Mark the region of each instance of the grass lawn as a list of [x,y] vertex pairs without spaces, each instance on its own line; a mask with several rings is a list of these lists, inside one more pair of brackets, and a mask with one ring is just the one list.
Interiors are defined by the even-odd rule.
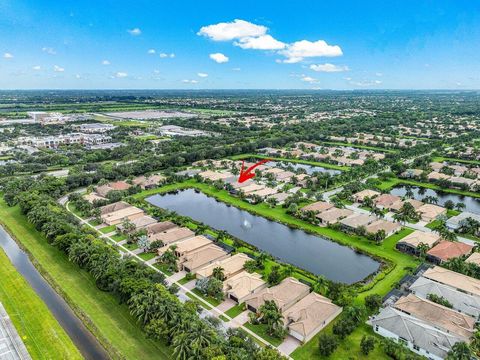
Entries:
[[267,331],[267,325],[263,324],[254,325],[248,322],[244,325],[244,326],[261,337],[262,338],[274,346],[279,346],[283,341],[284,340],[269,335]]
[[208,296],[208,297],[201,293],[198,289],[195,288],[191,291],[206,301],[214,307],[218,306],[223,301],[219,301],[216,299]]
[[166,276],[170,276],[173,275],[173,271],[172,273],[165,264],[159,263],[157,263],[153,265],[155,267],[165,274]]
[[74,359],[84,359],[79,351],[49,310],[45,304],[11,263],[5,253],[0,248],[0,300],[10,317],[19,335],[25,344],[29,353],[33,359],[51,359],[55,358]]
[[156,257],[157,255],[154,253],[146,252],[148,253],[142,253],[137,255],[142,259],[146,261],[150,260]]
[[230,321],[228,318],[223,315],[220,315],[219,317],[222,321],[226,322]]
[[[304,345],[298,348],[290,355],[293,359],[298,360],[325,359],[345,359],[368,360],[383,360],[388,358],[384,353],[379,344],[381,337],[375,334],[370,326],[366,324],[362,324],[355,329],[353,333],[348,336],[342,341],[340,341],[339,345],[333,354],[329,357],[321,356],[318,349],[318,335]],[[374,336],[377,340],[375,347],[368,355],[364,355],[361,351],[360,344],[361,340],[364,335],[369,335]],[[332,334],[333,323],[332,321],[322,332]]]
[[185,276],[185,277],[179,280],[178,283],[182,285],[184,285],[189,282],[193,280],[194,279],[192,279],[187,276]]
[[51,283],[63,296],[78,315],[85,320],[86,325],[107,349],[113,358],[144,359],[171,359],[171,350],[165,345],[153,340],[147,339],[136,321],[130,314],[126,305],[119,305],[118,299],[109,293],[101,291],[96,287],[94,279],[86,272],[70,262],[65,254],[47,243],[45,237],[32,226],[20,212],[19,207],[8,207],[2,198],[0,202],[0,217],[1,221],[35,259],[35,264]]
[[123,245],[123,246],[129,250],[135,250],[139,248],[138,244],[134,243],[127,243]]
[[[93,226],[97,226],[101,224],[101,222],[99,221],[93,220],[88,223]],[[70,209],[70,204],[69,207]]]
[[111,237],[114,241],[119,242],[124,240],[127,239],[127,236],[123,234],[116,233],[115,235],[111,236]]
[[100,229],[99,229],[101,233],[105,234],[110,233],[116,230],[116,226],[115,225],[111,225],[111,226],[104,227]]
[[434,220],[432,221],[426,225],[424,226],[430,229],[433,229],[437,227],[441,223],[440,220]]
[[230,158],[233,160],[240,160],[253,158],[262,159],[271,159],[274,161],[282,161],[289,162],[298,163],[326,168],[331,169],[343,171],[348,171],[349,167],[337,165],[321,162],[312,161],[299,159],[294,159],[279,157],[271,157],[262,155],[254,154],[243,154],[239,155],[233,156]]
[[232,319],[239,315],[243,312],[245,311],[245,307],[244,303],[243,303],[235,306],[226,311],[225,314],[232,318]]

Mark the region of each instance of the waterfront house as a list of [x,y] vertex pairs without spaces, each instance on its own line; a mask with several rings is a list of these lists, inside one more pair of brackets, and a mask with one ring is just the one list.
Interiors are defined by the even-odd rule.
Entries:
[[420,207],[416,210],[421,214],[421,219],[426,222],[430,222],[436,219],[441,215],[446,215],[447,211],[447,209],[443,207],[437,205],[429,204],[425,204]]
[[322,212],[316,215],[316,218],[319,219],[321,224],[324,225],[334,224],[343,219],[353,214],[353,211],[348,209],[341,209],[334,207],[330,209]]
[[361,213],[355,213],[339,221],[339,222],[344,229],[348,231],[354,231],[362,226],[365,227],[370,224],[377,220],[378,219],[374,216],[369,215]]
[[181,262],[180,260],[181,269],[187,272],[195,273],[200,269],[205,266],[226,258],[230,256],[225,250],[218,246],[212,243],[212,244],[207,245],[196,249],[183,256]]
[[304,212],[311,211],[315,213],[316,214],[323,212],[330,209],[334,207],[334,205],[330,203],[321,201],[318,201],[311,204],[305,206],[301,208],[301,211]]
[[416,230],[399,240],[396,246],[397,249],[402,251],[416,255],[420,255],[419,254],[418,248],[420,244],[424,244],[428,246],[429,249],[436,245],[440,240],[440,236],[434,233],[428,233],[420,230]]
[[242,253],[239,253],[232,256],[222,260],[216,261],[202,268],[197,271],[196,275],[198,279],[211,277],[214,269],[218,267],[222,268],[225,279],[227,279],[243,271],[243,268],[246,261],[251,260],[247,255]]
[[433,263],[440,264],[450,259],[470,254],[473,250],[473,246],[471,245],[460,242],[455,242],[447,241],[443,240],[436,245],[427,252],[427,259]]
[[[146,215],[144,215],[144,216],[136,218],[132,220],[131,221],[135,230],[139,230],[145,228],[150,225],[157,223],[155,219],[150,216]],[[118,231],[123,232],[124,228],[123,223],[119,223],[116,227]]]
[[374,203],[378,208],[383,209],[390,209],[391,206],[397,202],[401,200],[402,199],[398,196],[390,194],[383,194],[381,195],[380,195],[374,199]]
[[388,237],[394,234],[400,230],[402,226],[398,224],[393,222],[381,219],[379,219],[371,223],[366,226],[366,230],[368,234],[375,234],[379,231],[383,230],[385,233],[386,237]]
[[171,245],[175,243],[183,241],[189,239],[194,238],[195,234],[194,232],[187,228],[181,227],[173,227],[175,228],[170,228],[161,232],[158,232],[154,234],[149,235],[149,242],[157,241],[161,241],[166,249]]
[[380,193],[376,191],[368,189],[364,189],[366,190],[363,190],[354,194],[353,197],[356,203],[357,202],[362,203],[366,197],[373,199],[374,198],[380,195]]
[[461,212],[460,214],[447,219],[446,224],[447,227],[451,230],[458,230],[460,227],[463,221],[464,221],[468,218],[475,220],[480,222],[480,215],[468,212],[464,211],[466,212]]
[[262,280],[262,276],[257,273],[250,273],[243,271],[239,273],[224,281],[224,292],[227,297],[235,301],[240,304],[244,302],[247,297],[267,287],[268,284]]

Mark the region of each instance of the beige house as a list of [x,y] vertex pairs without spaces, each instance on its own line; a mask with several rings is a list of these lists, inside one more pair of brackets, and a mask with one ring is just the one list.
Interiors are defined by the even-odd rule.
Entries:
[[366,231],[371,234],[375,234],[379,231],[384,230],[386,235],[386,237],[388,237],[399,231],[402,227],[398,223],[394,223],[390,221],[379,219],[366,226]]
[[476,264],[474,265],[480,266],[480,253],[476,252],[474,252],[465,260],[466,262]]
[[220,247],[212,243],[210,244],[192,251],[185,255],[180,263],[182,271],[190,272],[195,273],[201,268],[207,265],[226,258],[230,255]]
[[440,240],[440,236],[437,234],[432,232],[430,233],[424,232],[420,230],[415,230],[410,234],[399,240],[396,245],[397,249],[410,253],[417,255],[419,254],[418,250],[419,244],[425,244],[430,248],[436,245]]
[[157,233],[163,232],[169,229],[177,227],[177,225],[172,222],[168,221],[162,221],[164,222],[160,222],[146,226],[147,234],[150,236]]
[[243,271],[224,281],[224,292],[226,296],[240,304],[244,302],[247,297],[267,287],[267,283],[263,281],[260,274],[256,273],[250,273]]
[[410,203],[416,211],[419,208],[424,205],[424,203],[420,201],[413,199],[408,199],[406,200],[400,200],[392,204],[389,209],[393,211],[400,211],[404,204],[406,203]]
[[153,188],[157,186],[163,182],[166,178],[164,176],[158,175],[151,175],[149,176],[140,176],[136,178],[132,181],[134,185],[138,185],[139,186],[143,189],[148,189]]
[[269,196],[273,195],[277,193],[277,190],[275,189],[266,187],[266,188],[251,192],[247,195],[252,196],[258,196],[263,199]]
[[436,267],[431,268],[424,272],[422,276],[429,279],[452,287],[459,290],[475,296],[480,296],[480,280],[470,277],[438,266],[434,266]]
[[251,184],[240,189],[244,192],[244,194],[248,195],[253,192],[267,188],[263,185],[261,185],[254,183]]
[[195,233],[188,228],[178,227],[173,227],[161,232],[149,235],[149,242],[157,241],[161,241],[164,245],[164,247],[168,247],[174,243],[187,239],[194,237]]
[[83,195],[83,198],[87,201],[92,204],[96,201],[103,201],[108,199],[102,196],[101,196],[94,192],[91,192],[91,193]]
[[421,218],[423,221],[430,222],[434,220],[439,216],[442,215],[446,215],[447,211],[447,209],[437,205],[431,204],[425,204],[420,207],[416,210],[421,214]]
[[[150,225],[157,223],[157,222],[153,217],[146,215],[143,216],[132,220],[131,221],[132,225],[133,224],[135,230],[137,230],[145,228]],[[123,222],[116,226],[118,231],[122,232],[124,229]]]
[[410,294],[402,297],[394,304],[395,308],[415,317],[433,324],[435,327],[464,338],[467,343],[474,333],[475,319],[467,314],[463,314],[431,301],[418,297],[414,294]]
[[288,309],[283,313],[285,325],[286,325],[290,335],[304,343],[308,341],[332,321],[342,312],[342,308],[332,303],[331,300],[316,293],[311,292]]
[[279,284],[270,288],[266,288],[248,297],[245,301],[247,307],[250,311],[257,312],[262,305],[267,301],[274,301],[281,312],[287,309],[310,292],[310,287],[291,277],[288,277]]
[[131,205],[123,201],[120,201],[118,202],[106,205],[102,207],[100,207],[100,214],[103,215],[110,213],[126,208],[131,207]]
[[380,193],[376,191],[368,189],[365,189],[353,195],[355,202],[363,202],[366,197],[372,198],[372,199],[379,195],[380,195]]
[[125,219],[132,221],[145,215],[142,209],[137,208],[129,205],[128,207],[125,207],[118,210],[106,213],[101,215],[102,222],[108,225],[116,225],[120,223]]
[[[179,258],[179,262],[184,260],[182,259],[190,253],[208,245],[213,244],[213,242],[207,238],[203,236],[199,235],[199,236],[190,237],[176,243],[175,255]],[[165,246],[159,249],[158,248],[159,255],[163,254],[167,250],[169,249],[171,245]]]
[[428,180],[432,181],[445,180],[449,180],[451,176],[449,175],[448,175],[434,171],[427,175]]
[[366,226],[374,222],[377,218],[373,216],[365,214],[361,213],[363,214],[353,214],[339,221],[343,228],[350,231],[353,231],[363,226],[367,227]]
[[390,209],[392,205],[401,200],[402,199],[398,196],[390,194],[382,194],[374,199],[374,202],[377,207],[381,209]]
[[348,209],[341,209],[334,207],[315,216],[317,217],[322,225],[326,225],[333,224],[337,223],[338,221],[347,217],[353,214],[353,211]]
[[321,201],[319,201],[305,206],[301,208],[302,213],[303,212],[312,211],[317,214],[330,209],[334,207],[334,205],[330,203]]
[[246,261],[251,260],[247,255],[242,253],[239,253],[232,256],[222,260],[216,261],[198,270],[196,274],[198,279],[211,277],[214,269],[218,267],[222,268],[224,273],[225,278],[227,279],[243,271],[243,268]]

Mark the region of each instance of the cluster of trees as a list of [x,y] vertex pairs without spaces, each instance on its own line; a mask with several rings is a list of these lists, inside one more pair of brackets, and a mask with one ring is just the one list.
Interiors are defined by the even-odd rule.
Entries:
[[24,191],[16,194],[14,203],[19,205],[22,212],[35,227],[45,235],[49,243],[63,251],[73,263],[88,271],[95,280],[99,289],[115,294],[121,303],[126,303],[130,309],[131,313],[138,321],[149,337],[164,341],[173,347],[175,359],[193,358],[198,359],[283,359],[278,353],[270,348],[260,349],[242,331],[232,330],[225,335],[211,323],[201,320],[197,312],[198,308],[196,304],[189,302],[182,304],[174,294],[178,290],[174,287],[168,289],[163,275],[127,257],[123,259],[115,249],[96,237],[94,233],[86,228],[81,228],[76,219],[47,195],[29,191]]
[[453,258],[443,263],[442,266],[450,270],[478,279],[480,279],[480,267],[474,263],[469,262],[465,262],[465,257],[456,257],[458,258]]
[[264,304],[261,306],[256,314],[252,313],[249,314],[250,320],[252,324],[265,324],[269,335],[277,338],[282,339],[287,335],[287,331],[283,324],[283,317],[282,313],[276,304],[273,300],[266,300]]

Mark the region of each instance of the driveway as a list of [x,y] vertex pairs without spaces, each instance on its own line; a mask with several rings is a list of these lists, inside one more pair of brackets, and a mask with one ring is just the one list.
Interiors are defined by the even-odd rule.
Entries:
[[289,334],[286,339],[278,346],[278,350],[285,354],[290,355],[294,350],[300,346],[301,346],[301,342],[297,339],[293,337]]
[[229,322],[229,325],[230,323],[232,327],[239,327],[249,321],[248,313],[249,315],[250,311],[246,310],[236,317]]
[[237,305],[237,303],[231,299],[228,298],[216,307],[219,311],[224,312],[225,312],[236,305]]

